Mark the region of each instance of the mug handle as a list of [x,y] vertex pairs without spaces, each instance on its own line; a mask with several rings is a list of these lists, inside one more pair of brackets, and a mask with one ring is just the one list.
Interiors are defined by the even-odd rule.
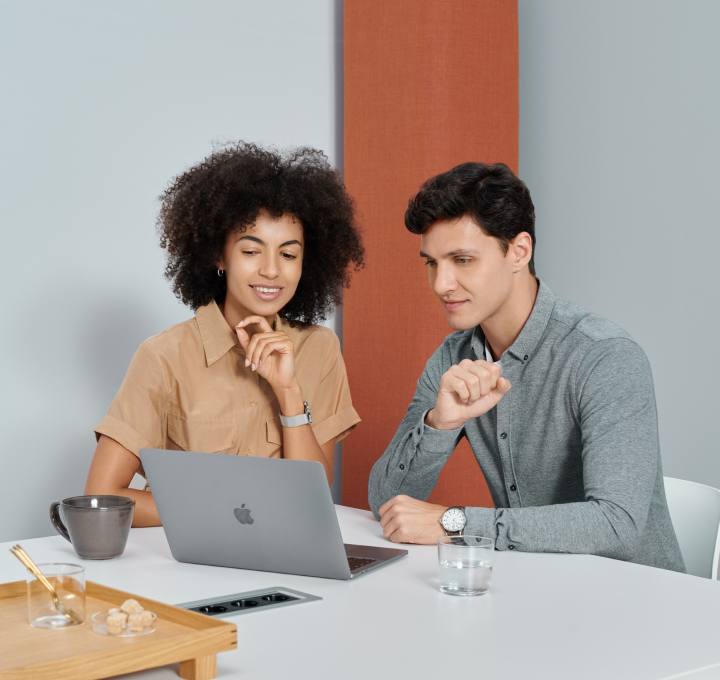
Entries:
[[68,532],[60,517],[59,510],[60,502],[53,502],[50,507],[50,519],[57,532],[69,542],[71,542]]

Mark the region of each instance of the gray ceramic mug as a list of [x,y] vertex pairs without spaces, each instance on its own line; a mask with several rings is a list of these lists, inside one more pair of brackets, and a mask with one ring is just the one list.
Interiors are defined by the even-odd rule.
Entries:
[[94,560],[113,559],[123,554],[131,526],[136,501],[131,498],[108,495],[89,495],[67,498],[60,502],[53,502],[50,507],[50,519],[57,532],[72,544],[77,554],[83,559]]

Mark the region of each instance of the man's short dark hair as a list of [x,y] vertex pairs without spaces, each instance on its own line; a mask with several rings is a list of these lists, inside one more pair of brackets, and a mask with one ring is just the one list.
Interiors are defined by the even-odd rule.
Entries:
[[490,164],[467,162],[427,180],[416,195],[410,200],[405,216],[406,227],[411,233],[422,234],[437,220],[451,220],[466,216],[471,217],[485,233],[499,240],[503,252],[507,252],[510,243],[519,233],[526,232],[531,236],[533,251],[529,264],[529,272],[535,276],[534,258],[535,244],[535,218],[534,207],[528,188],[504,163]]

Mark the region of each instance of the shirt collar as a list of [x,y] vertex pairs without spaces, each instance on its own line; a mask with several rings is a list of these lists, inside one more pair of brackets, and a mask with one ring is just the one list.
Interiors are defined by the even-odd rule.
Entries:
[[[513,344],[507,351],[516,358],[525,362],[533,353],[541,339],[549,322],[555,303],[555,296],[549,288],[543,281],[538,279],[539,287],[535,302],[532,311],[521,332]],[[479,324],[473,331],[472,346],[477,356],[484,358],[485,337]]]
[[[199,331],[205,352],[207,366],[209,367],[221,358],[229,351],[235,347],[244,355],[244,350],[240,344],[236,333],[231,329],[214,299],[207,305],[198,308],[195,315]],[[287,323],[276,314],[274,329],[287,331]]]
[[493,360],[489,345],[485,337],[484,344],[484,353],[486,362],[497,364],[495,365],[501,366],[501,358],[496,361]]

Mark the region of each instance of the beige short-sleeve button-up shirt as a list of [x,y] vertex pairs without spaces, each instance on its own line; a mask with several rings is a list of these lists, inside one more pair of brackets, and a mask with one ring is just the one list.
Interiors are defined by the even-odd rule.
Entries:
[[[137,456],[141,447],[267,457],[282,457],[282,428],[279,418],[279,405],[270,384],[244,364],[246,353],[215,302],[198,309],[194,318],[172,327],[142,343],[132,360],[122,384],[106,416],[95,430],[96,436],[107,435]],[[353,407],[338,338],[330,329],[321,326],[293,327],[278,316],[275,327],[286,332],[294,344],[296,373],[313,418],[312,428],[319,444],[343,439],[361,421]]]

